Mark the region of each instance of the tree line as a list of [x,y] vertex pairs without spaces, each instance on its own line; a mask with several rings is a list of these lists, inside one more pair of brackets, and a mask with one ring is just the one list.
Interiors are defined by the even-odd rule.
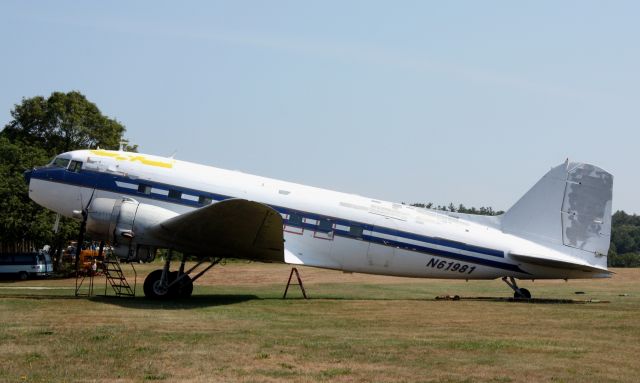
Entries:
[[608,265],[615,267],[640,267],[640,215],[630,215],[622,211],[616,211],[612,217],[612,229],[611,244],[608,256]]
[[[0,252],[17,252],[32,251],[48,244],[57,252],[64,248],[69,241],[77,238],[79,227],[78,222],[61,216],[57,226],[57,232],[53,231],[56,214],[32,202],[28,196],[28,188],[23,175],[26,170],[47,164],[57,154],[73,150],[99,147],[105,149],[118,149],[126,129],[121,123],[102,114],[98,107],[79,92],[72,91],[67,93],[55,92],[48,97],[38,96],[24,99],[11,110],[12,119],[0,132]],[[135,150],[135,146],[127,149]]]
[[[57,232],[52,231],[57,215],[29,200],[27,186],[23,177],[23,171],[48,163],[56,154],[72,150],[96,148],[117,149],[124,140],[125,126],[115,119],[106,116],[79,91],[66,92],[54,92],[48,97],[38,96],[24,99],[11,110],[12,119],[0,133],[0,253],[32,250],[49,243],[56,252],[62,250],[67,242],[77,238],[79,227],[76,221],[62,217],[57,227]],[[611,243],[608,259],[610,267],[640,267],[640,216],[627,214],[623,211],[618,211],[613,215]],[[485,215],[498,215],[504,213],[489,207],[466,207],[462,204],[442,206],[431,203],[417,203],[413,206],[461,213]],[[127,146],[125,150],[136,151],[138,146]]]
[[492,207],[488,207],[482,206],[478,208],[472,207],[468,208],[461,204],[456,206],[452,203],[446,206],[444,205],[436,205],[430,202],[428,203],[415,203],[410,206],[412,206],[429,209],[441,210],[442,211],[456,212],[465,214],[486,215],[490,215],[490,216],[503,214],[505,211],[495,211]]

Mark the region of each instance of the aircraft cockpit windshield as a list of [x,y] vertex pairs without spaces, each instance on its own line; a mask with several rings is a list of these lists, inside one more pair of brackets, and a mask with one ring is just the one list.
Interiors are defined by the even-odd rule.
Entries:
[[70,160],[69,158],[57,157],[56,157],[45,167],[50,167],[67,168],[69,164]]

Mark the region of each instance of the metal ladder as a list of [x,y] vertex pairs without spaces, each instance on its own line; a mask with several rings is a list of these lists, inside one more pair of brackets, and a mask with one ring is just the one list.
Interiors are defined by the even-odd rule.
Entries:
[[105,297],[107,293],[108,288],[107,283],[111,286],[114,291],[116,296],[126,296],[135,297],[135,293],[137,282],[137,273],[132,263],[131,266],[134,272],[134,286],[132,288],[126,279],[123,272],[118,259],[112,255],[108,255],[103,262],[103,270],[106,278],[105,285]]

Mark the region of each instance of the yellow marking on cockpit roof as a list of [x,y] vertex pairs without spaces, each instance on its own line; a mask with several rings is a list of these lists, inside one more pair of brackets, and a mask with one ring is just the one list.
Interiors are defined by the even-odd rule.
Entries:
[[151,159],[144,155],[128,153],[111,151],[96,149],[98,150],[91,150],[90,152],[95,155],[113,158],[122,161],[139,162],[145,165],[158,167],[169,168],[173,168],[173,162],[165,162],[157,160]]

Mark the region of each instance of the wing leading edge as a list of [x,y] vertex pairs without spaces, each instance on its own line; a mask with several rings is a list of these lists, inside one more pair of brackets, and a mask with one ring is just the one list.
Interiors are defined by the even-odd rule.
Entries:
[[176,248],[181,251],[200,255],[222,256],[249,259],[267,262],[284,262],[283,220],[280,214],[268,206],[256,202],[240,199],[229,199],[166,220],[150,228],[151,235],[179,244]]

